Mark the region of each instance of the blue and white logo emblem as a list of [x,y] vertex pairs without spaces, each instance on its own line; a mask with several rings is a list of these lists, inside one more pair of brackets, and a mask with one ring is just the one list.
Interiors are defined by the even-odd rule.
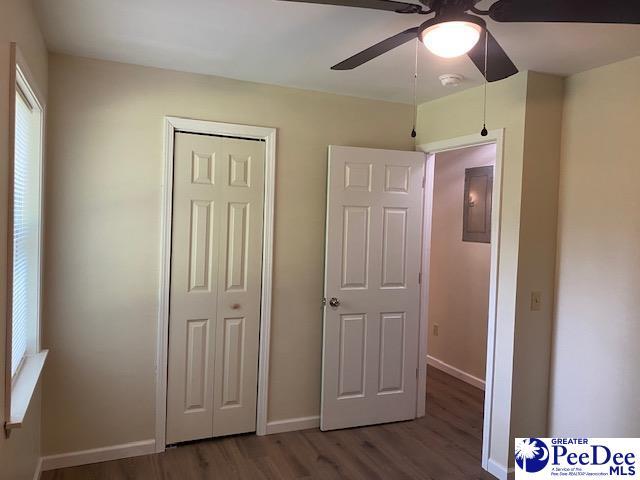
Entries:
[[531,473],[538,472],[545,468],[549,461],[549,450],[547,446],[542,440],[535,438],[525,438],[517,441],[515,445],[515,459],[519,468],[526,472]]

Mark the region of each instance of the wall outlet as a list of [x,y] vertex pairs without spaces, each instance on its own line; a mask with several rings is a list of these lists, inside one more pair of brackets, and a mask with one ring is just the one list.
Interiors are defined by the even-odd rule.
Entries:
[[439,334],[439,324],[434,324],[432,328],[433,336],[438,336]]
[[531,292],[531,299],[530,310],[533,311],[540,311],[542,306],[542,293],[538,291],[533,291],[535,292]]

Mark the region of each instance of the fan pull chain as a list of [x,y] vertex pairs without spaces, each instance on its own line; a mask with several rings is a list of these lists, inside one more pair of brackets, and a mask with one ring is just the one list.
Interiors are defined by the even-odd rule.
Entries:
[[411,137],[415,138],[417,134],[416,132],[417,116],[418,115],[417,108],[418,110],[417,101],[417,93],[418,71],[418,46],[419,41],[416,39],[415,48],[415,55],[414,72],[413,93],[414,115],[413,124],[413,128],[411,133]]
[[483,117],[483,127],[481,131],[481,136],[488,136],[488,131],[486,127],[487,101],[487,88],[488,82],[487,75],[488,53],[488,37],[489,35],[488,30],[485,29],[485,39],[484,72],[484,94]]

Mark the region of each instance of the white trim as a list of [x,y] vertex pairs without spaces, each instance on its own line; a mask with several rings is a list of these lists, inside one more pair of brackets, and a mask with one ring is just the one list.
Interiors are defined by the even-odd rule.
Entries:
[[485,390],[485,381],[466,372],[442,361],[432,356],[428,355],[427,358],[427,364],[444,372],[462,381],[480,389]]
[[46,471],[77,466],[127,458],[155,453],[156,439],[149,439],[147,440],[99,448],[41,457],[41,470]]
[[[487,137],[476,134],[419,145],[417,149],[428,154],[434,154],[457,149],[494,143],[496,144],[496,156],[494,170],[493,196],[492,207],[490,284],[487,335],[487,361],[486,365],[482,457],[482,467],[487,471],[489,467],[490,445],[493,408],[493,399],[495,360],[495,350],[499,272],[502,192],[502,178],[504,151],[504,129],[489,130]],[[421,318],[421,332],[426,332],[428,327],[427,309],[423,309],[424,314]],[[429,263],[424,261],[425,257],[423,254],[423,278],[429,278]],[[419,412],[425,408],[425,395],[417,399]],[[425,215],[425,228],[431,229],[431,219]],[[428,282],[423,282],[423,289],[428,289]],[[419,368],[426,368],[421,361]],[[433,191],[433,183],[428,187]],[[429,155],[427,162],[433,158]],[[422,379],[422,372],[418,373]]]
[[427,154],[426,160],[424,184],[423,217],[422,240],[422,260],[420,276],[421,280],[420,305],[419,342],[418,363],[418,382],[416,406],[416,418],[426,416],[427,361],[428,331],[428,322],[423,321],[428,315],[430,253],[432,214],[433,189],[435,162],[435,155],[431,154]]
[[495,461],[490,459],[487,466],[486,470],[492,475],[500,480],[508,480],[514,477],[515,468],[508,468],[501,464]]
[[269,380],[270,350],[270,336],[272,305],[273,255],[274,243],[274,233],[276,154],[276,129],[267,129],[270,131],[264,133],[264,138],[266,142],[265,191],[263,238],[263,260],[260,336],[257,409],[256,435],[267,435]]
[[169,321],[170,272],[171,240],[172,196],[173,172],[174,126],[165,118],[165,125],[164,168],[162,186],[161,237],[161,250],[159,304],[158,318],[156,372],[156,422],[155,435],[156,439],[155,452],[164,452],[166,445],[166,422],[168,354]]
[[33,480],[40,480],[41,475],[42,471],[43,459],[44,458],[40,457],[37,462],[36,467],[33,478]]
[[169,312],[172,201],[174,136],[176,131],[229,136],[257,139],[265,141],[265,186],[263,256],[260,331],[259,362],[257,397],[257,411],[256,432],[259,436],[267,434],[267,415],[272,289],[274,212],[275,204],[276,136],[276,128],[259,127],[215,122],[167,116],[164,123],[165,138],[164,155],[164,169],[162,185],[161,238],[161,265],[159,299],[156,371],[156,429],[155,452],[164,452],[166,445],[167,364]]
[[320,417],[316,415],[307,417],[294,418],[269,422],[266,426],[266,434],[274,434],[293,431],[319,428],[320,424]]
[[325,406],[323,391],[325,380],[326,365],[324,351],[324,340],[327,335],[325,317],[326,313],[328,260],[327,249],[329,242],[329,220],[330,204],[331,168],[331,158],[333,145],[329,145],[327,151],[327,168],[325,190],[326,194],[325,205],[325,229],[324,246],[323,250],[324,256],[323,295],[321,300],[322,310],[322,325],[321,348],[322,349],[321,358],[320,401],[320,413],[324,412]]
[[10,400],[11,404],[11,409],[10,418],[6,421],[5,428],[8,429],[20,428],[23,422],[40,377],[48,354],[48,350],[44,350],[38,353],[25,355],[23,362],[13,381]]
[[475,147],[494,143],[498,144],[503,142],[504,133],[504,129],[497,129],[489,131],[487,136],[484,137],[479,134],[473,134],[440,141],[417,145],[416,148],[418,151],[422,151],[428,154],[442,153],[447,151],[458,150],[469,147]]

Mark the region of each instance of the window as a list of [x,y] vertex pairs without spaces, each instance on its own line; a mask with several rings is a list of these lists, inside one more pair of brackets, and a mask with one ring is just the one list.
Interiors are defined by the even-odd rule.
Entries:
[[12,379],[18,373],[26,355],[36,353],[38,348],[40,290],[41,184],[42,158],[42,111],[33,92],[19,68],[17,68],[16,78],[14,151],[13,174],[13,251],[12,292],[12,320],[11,371]]
[[13,128],[13,158],[11,164],[10,175],[12,196],[10,206],[10,253],[10,309],[7,350],[10,358],[6,373],[10,380],[7,384],[11,387],[9,408],[10,418],[7,423],[8,427],[20,426],[41,371],[46,352],[41,353],[39,344],[40,322],[41,248],[42,225],[43,109],[22,68],[16,61],[15,74],[15,104]]

